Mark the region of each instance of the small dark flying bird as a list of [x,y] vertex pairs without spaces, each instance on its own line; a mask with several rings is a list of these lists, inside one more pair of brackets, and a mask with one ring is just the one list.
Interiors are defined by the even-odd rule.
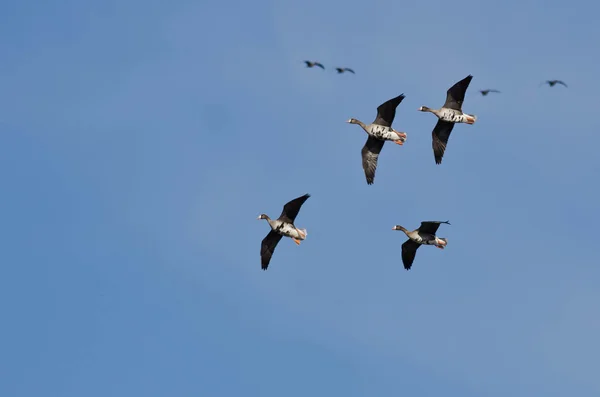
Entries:
[[400,230],[404,232],[409,239],[402,244],[402,259],[404,267],[407,271],[410,269],[415,258],[417,249],[422,245],[433,245],[443,250],[447,244],[447,239],[438,237],[437,238],[436,233],[441,223],[450,225],[449,221],[423,221],[418,229],[413,231],[409,231],[405,228],[399,225],[394,226],[392,230]]
[[500,91],[493,89],[484,89],[486,90],[482,90],[478,91],[483,95],[481,96],[485,96],[487,95],[491,92],[498,93],[500,93]]
[[270,261],[276,247],[283,236],[291,238],[298,245],[307,237],[307,229],[299,229],[293,224],[297,216],[301,207],[311,194],[306,194],[293,200],[285,204],[282,212],[279,218],[275,220],[270,219],[267,214],[261,214],[257,219],[259,220],[266,219],[272,229],[262,241],[261,246],[261,266],[262,270],[267,270]]
[[337,67],[335,68],[338,73],[339,74],[340,74],[346,71],[350,72],[354,74],[356,73],[351,69],[349,68],[341,68]]
[[540,85],[547,84],[551,87],[553,87],[557,84],[560,84],[566,87],[568,87],[563,81],[557,80],[548,80],[544,82]]
[[318,62],[304,61],[307,67],[310,68],[314,67],[315,66],[319,67],[323,69],[325,69],[323,65],[322,64]]

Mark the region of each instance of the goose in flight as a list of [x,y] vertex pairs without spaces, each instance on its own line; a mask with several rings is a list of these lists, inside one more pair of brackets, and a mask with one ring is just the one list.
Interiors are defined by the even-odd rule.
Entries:
[[432,245],[438,247],[436,248],[444,249],[447,244],[447,239],[438,237],[435,235],[441,223],[450,225],[449,221],[423,221],[418,229],[411,231],[399,225],[394,226],[392,230],[399,230],[404,232],[408,238],[402,245],[402,259],[404,267],[408,271],[411,267],[416,255],[417,249],[422,245]]
[[478,91],[483,95],[481,96],[487,96],[490,92],[499,93],[500,93],[500,91],[493,89],[484,89],[486,90],[482,90]]
[[335,68],[338,74],[344,73],[346,71],[355,74],[355,73],[352,69],[348,68],[343,68],[337,67]]
[[456,83],[452,87],[447,90],[447,97],[442,109],[431,109],[425,106],[421,106],[418,110],[435,114],[439,119],[432,132],[432,145],[436,164],[441,164],[448,140],[453,128],[456,123],[474,124],[478,116],[463,113],[462,106],[466,91],[472,79],[473,75],[468,75],[467,77]]
[[366,177],[367,184],[373,184],[379,155],[386,140],[390,140],[399,145],[403,145],[407,137],[407,133],[397,131],[391,127],[395,117],[397,107],[401,102],[406,97],[402,94],[385,102],[377,108],[377,115],[373,123],[366,125],[358,119],[352,118],[346,122],[360,125],[364,131],[368,134],[368,138],[361,152],[363,169]]
[[318,62],[304,61],[307,67],[310,68],[314,67],[315,66],[322,68],[323,70],[325,69],[323,65],[322,64]]
[[544,82],[540,85],[547,84],[551,87],[553,87],[557,84],[563,85],[564,86],[568,88],[568,87],[563,81],[559,80],[548,80]]
[[267,214],[262,214],[256,219],[263,220],[267,220],[271,230],[262,241],[261,246],[261,266],[262,270],[267,270],[270,261],[276,247],[283,236],[291,238],[298,245],[307,237],[307,230],[298,228],[293,224],[299,212],[301,207],[311,194],[307,194],[294,199],[285,204],[282,212],[278,219],[274,220],[269,218]]

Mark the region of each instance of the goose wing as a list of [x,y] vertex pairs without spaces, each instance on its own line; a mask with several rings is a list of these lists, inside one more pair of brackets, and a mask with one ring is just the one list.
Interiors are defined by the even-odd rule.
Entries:
[[362,159],[362,164],[368,185],[374,184],[374,179],[377,166],[378,157],[384,145],[385,141],[377,139],[371,136],[369,136],[366,142],[361,151]]
[[428,234],[435,235],[441,223],[448,224],[450,224],[449,221],[423,221],[420,226],[419,229],[420,232]]
[[267,270],[269,264],[272,256],[276,247],[280,240],[281,240],[282,236],[273,230],[272,229],[262,241],[261,246],[261,266],[262,270]]
[[473,75],[468,75],[467,77],[456,83],[452,87],[447,90],[447,97],[445,103],[443,107],[457,110],[462,111],[462,106],[464,99],[466,91],[472,79]]
[[345,70],[354,74],[356,73],[352,70],[353,69],[348,68],[345,68]]
[[432,132],[432,146],[435,160],[436,164],[441,164],[444,153],[451,133],[454,127],[454,123],[448,122],[439,119]]
[[325,69],[323,65],[321,63],[317,62],[315,62],[314,65],[319,67],[323,69]]
[[568,87],[563,81],[557,80],[556,83],[559,84],[564,85],[562,86]]
[[289,223],[293,224],[298,214],[301,207],[304,203],[310,196],[310,194],[306,194],[290,201],[284,205],[283,210],[279,218],[279,220]]
[[373,123],[376,124],[388,127],[391,127],[395,117],[397,107],[402,101],[406,97],[402,94],[398,96],[387,101],[380,105],[377,109],[377,115]]
[[407,271],[411,268],[416,255],[417,250],[421,245],[409,239],[402,244],[402,259],[404,267]]

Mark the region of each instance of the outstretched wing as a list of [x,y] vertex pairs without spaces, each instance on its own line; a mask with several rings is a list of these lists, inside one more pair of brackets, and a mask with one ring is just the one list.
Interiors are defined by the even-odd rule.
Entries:
[[556,83],[559,84],[564,85],[562,86],[568,87],[563,81],[557,80]]
[[454,123],[448,122],[439,119],[432,132],[432,146],[435,160],[436,164],[441,164],[444,153],[451,133],[454,127]]
[[392,127],[391,126],[395,117],[397,107],[402,101],[406,97],[402,94],[398,96],[387,101],[380,105],[377,109],[377,116],[373,123],[376,124],[388,127]]
[[323,69],[325,69],[323,65],[321,63],[317,62],[315,62],[314,65],[319,67]]
[[435,235],[441,223],[448,224],[450,224],[449,221],[423,221],[420,226],[419,229],[420,232],[428,234]]
[[495,89],[492,89],[488,90],[489,92],[500,93],[500,91]]
[[411,267],[415,258],[417,250],[421,245],[410,239],[409,239],[404,243],[402,245],[402,259],[405,270],[409,270]]
[[467,77],[456,83],[452,87],[447,90],[447,97],[445,103],[443,107],[457,110],[462,111],[462,106],[464,99],[466,91],[472,79],[473,75],[468,75]]
[[362,163],[368,186],[374,183],[374,179],[377,166],[378,157],[384,145],[385,141],[377,139],[371,136],[369,136],[366,142],[361,151],[362,159]]
[[345,68],[345,70],[354,74],[356,73],[352,70],[353,69],[348,68]]
[[280,240],[281,240],[282,236],[273,230],[272,229],[262,241],[261,246],[261,267],[263,271],[267,269],[275,249]]
[[304,203],[310,196],[310,194],[306,194],[302,196],[292,200],[284,205],[283,210],[279,218],[279,220],[286,222],[293,223],[298,214],[301,207]]

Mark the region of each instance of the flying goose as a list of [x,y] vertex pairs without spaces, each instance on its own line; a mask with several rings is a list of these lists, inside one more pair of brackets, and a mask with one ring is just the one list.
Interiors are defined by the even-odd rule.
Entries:
[[547,84],[551,87],[553,87],[557,84],[560,84],[568,88],[568,87],[563,81],[557,80],[548,80],[544,82],[540,85]]
[[478,91],[483,95],[481,96],[487,96],[490,92],[499,93],[500,93],[500,91],[493,89],[484,89],[486,90],[482,90]]
[[447,97],[442,109],[431,109],[423,105],[417,110],[425,112],[430,112],[436,115],[439,119],[432,132],[432,145],[436,164],[441,164],[448,140],[455,123],[459,123],[474,124],[478,116],[466,114],[462,112],[462,106],[466,91],[470,83],[473,76],[469,74],[467,77],[453,85],[447,92]]
[[262,241],[261,246],[261,266],[262,270],[267,270],[270,261],[276,247],[283,236],[290,237],[298,245],[300,245],[300,241],[305,239],[307,235],[307,229],[299,229],[294,225],[294,221],[298,214],[301,207],[311,194],[307,194],[294,199],[285,204],[282,212],[278,219],[274,220],[270,219],[268,215],[262,213],[257,219],[259,220],[266,219],[272,229]]
[[404,267],[407,271],[411,268],[418,248],[422,245],[433,245],[443,250],[447,244],[447,239],[438,237],[437,238],[436,233],[441,223],[450,224],[449,221],[423,221],[418,229],[410,231],[399,225],[394,226],[392,230],[400,230],[404,232],[409,239],[402,244],[402,259]]
[[323,69],[325,69],[323,65],[322,64],[318,62],[304,61],[307,67],[310,68],[314,67],[315,66],[319,67]]
[[350,72],[354,74],[356,73],[351,69],[349,68],[343,68],[337,67],[335,68],[338,73],[339,74],[340,74],[346,71]]
[[402,146],[407,137],[406,133],[394,130],[391,126],[394,120],[397,106],[401,103],[405,96],[402,94],[385,102],[377,108],[377,115],[373,123],[366,125],[358,119],[351,118],[346,122],[360,125],[369,136],[361,152],[362,158],[362,163],[368,185],[373,184],[377,165],[378,157],[386,140],[389,140]]

